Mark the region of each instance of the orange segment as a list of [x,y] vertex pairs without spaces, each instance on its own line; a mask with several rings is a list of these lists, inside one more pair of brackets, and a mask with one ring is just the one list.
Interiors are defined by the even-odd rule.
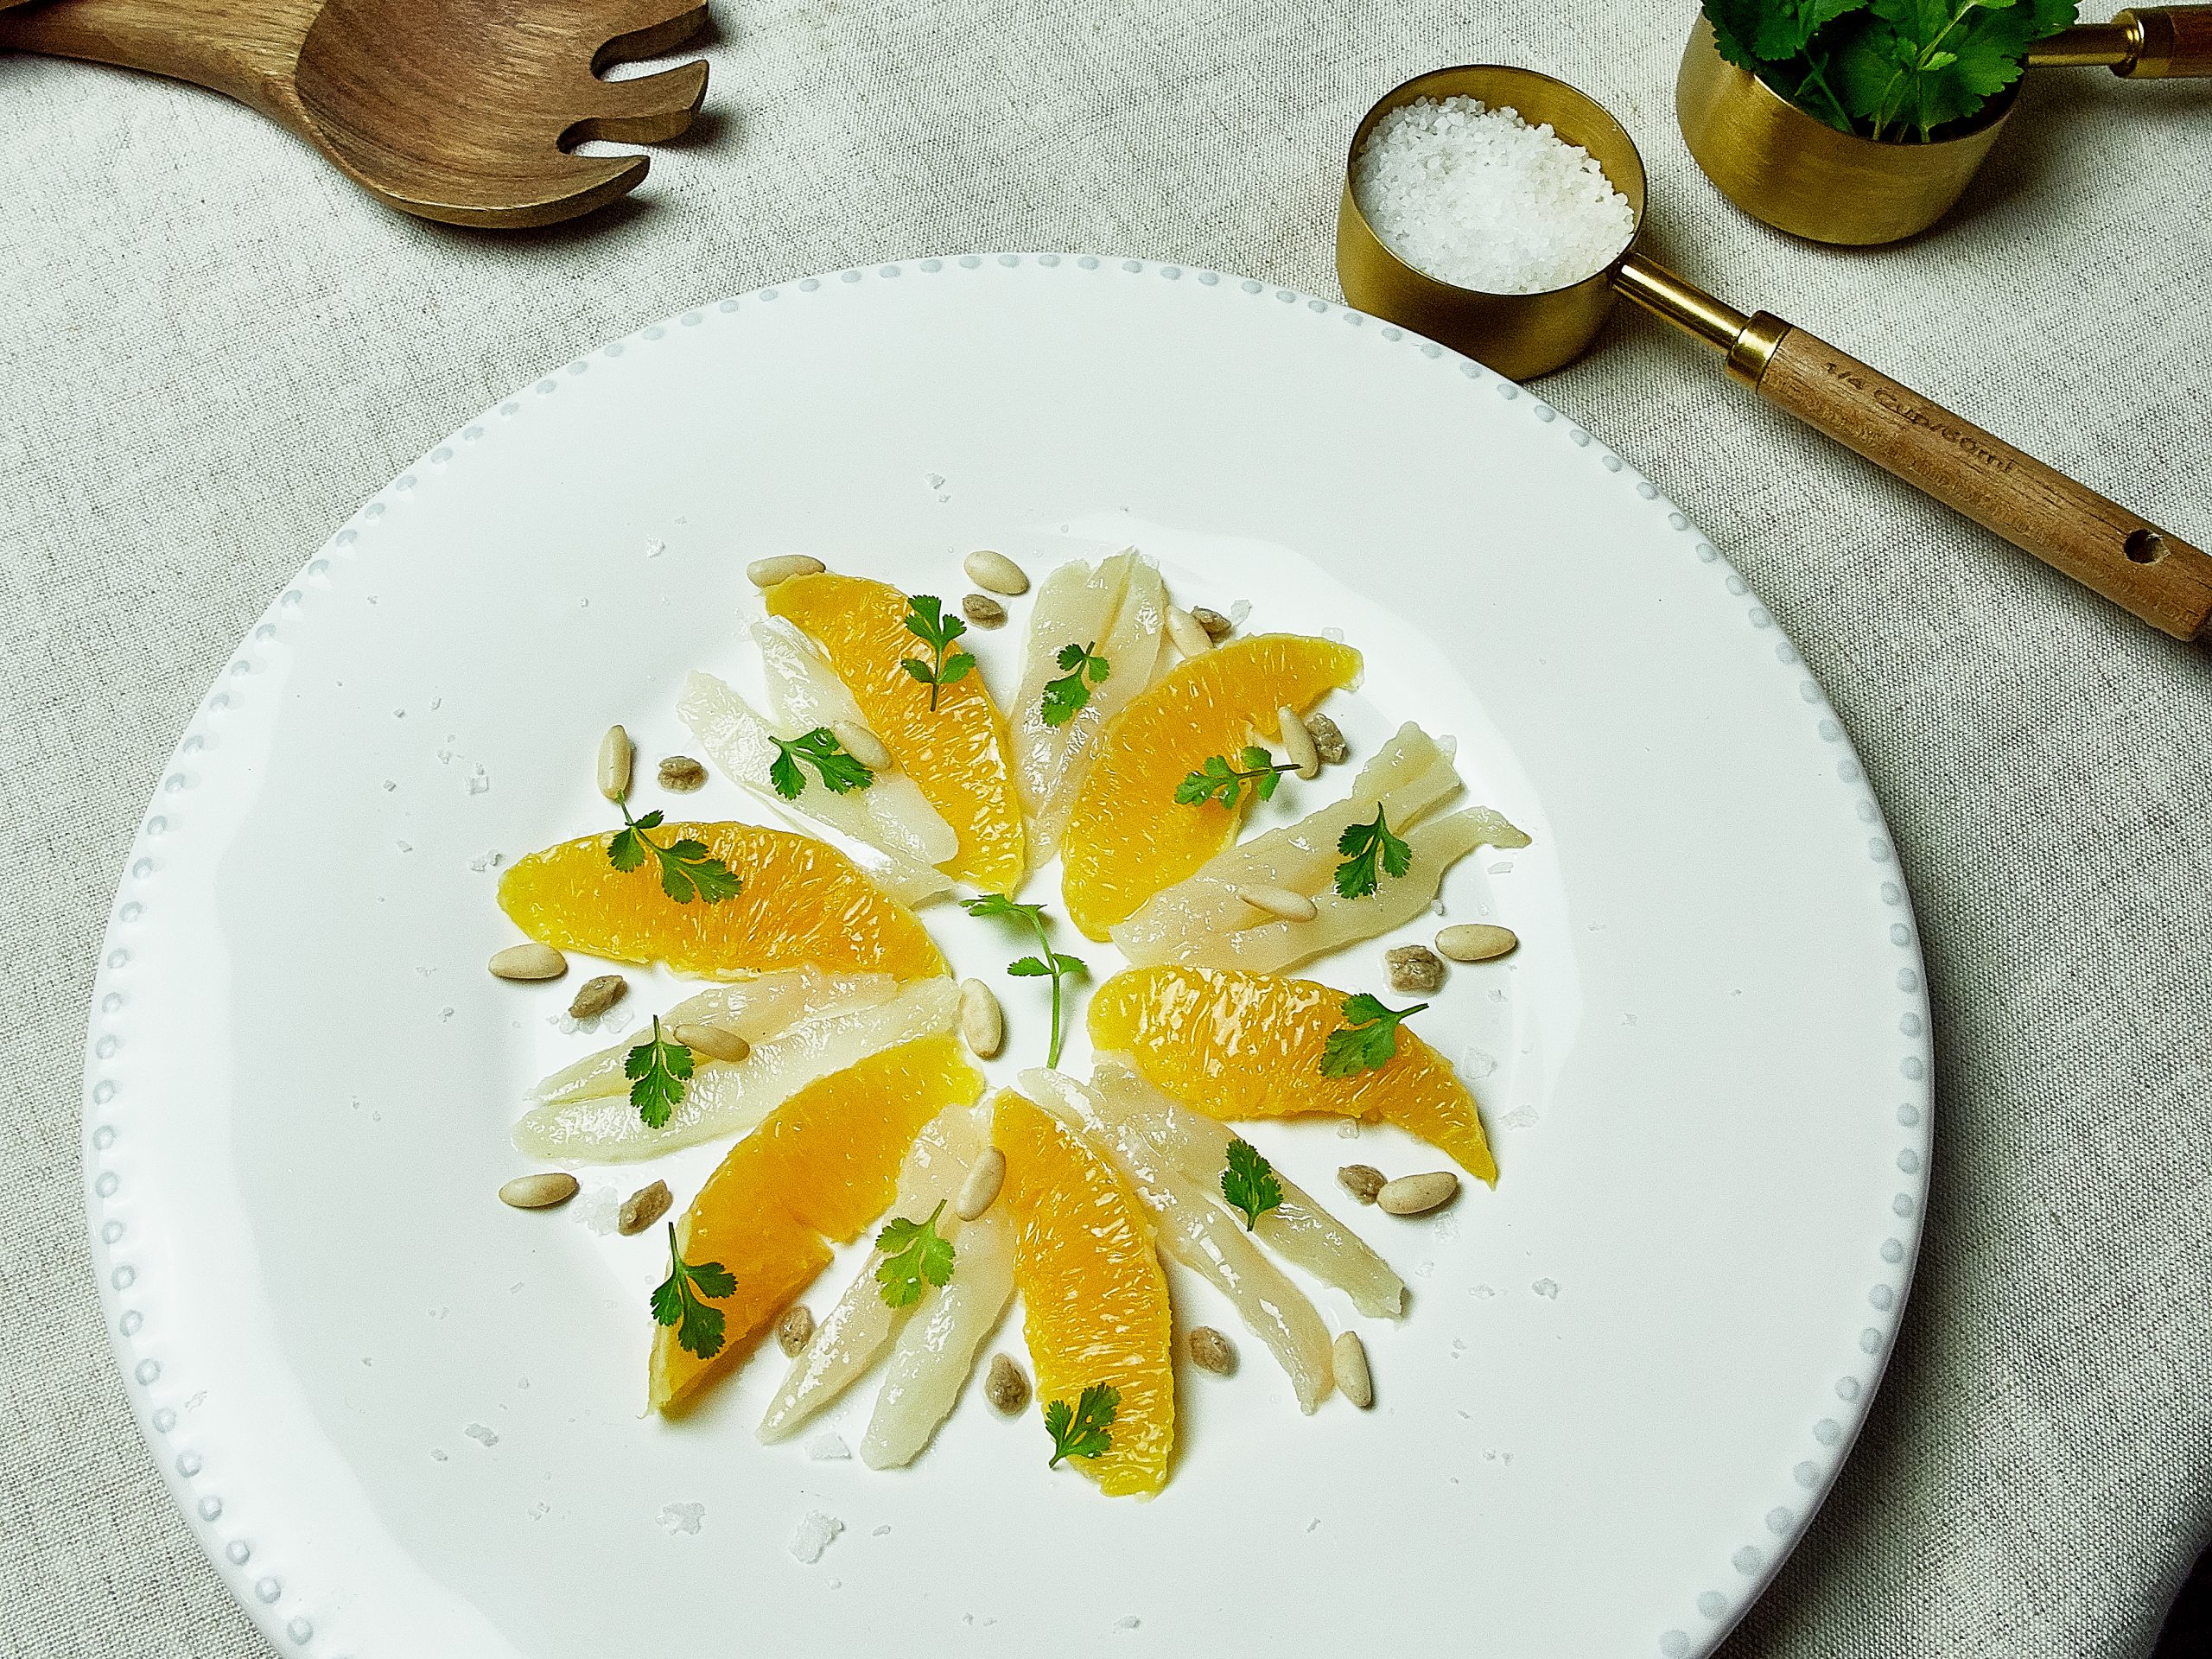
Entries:
[[769,614],[790,620],[821,649],[856,702],[868,724],[958,836],[958,851],[946,870],[987,890],[1014,893],[1027,871],[1026,831],[1011,764],[1007,732],[978,670],[940,690],[933,710],[930,687],[914,679],[901,665],[906,658],[932,662],[931,649],[905,627],[907,596],[881,582],[826,573],[788,579],[769,590],[765,600]]
[[974,1103],[984,1082],[951,1037],[934,1037],[893,1046],[808,1086],[787,1101],[729,1152],[677,1225],[677,1245],[686,1263],[721,1262],[736,1279],[732,1296],[712,1302],[725,1316],[724,1345],[709,1359],[682,1348],[675,1328],[657,1325],[650,1369],[650,1404],[662,1410],[683,1405],[736,1363],[832,1257],[823,1236],[847,1243],[859,1236],[893,1203],[900,1162],[922,1127],[950,1105]]
[[1155,1493],[1164,1485],[1173,1441],[1174,1414],[1171,1315],[1166,1281],[1141,1205],[1114,1169],[1058,1120],[1020,1095],[1007,1091],[995,1101],[993,1141],[1007,1160],[1002,1197],[1015,1221],[1015,1280],[1025,1306],[1025,1334],[1034,1367],[1039,1408],[1058,1399],[1075,1408],[1084,1389],[1103,1382],[1121,1395],[1108,1452],[1095,1459],[1069,1458],[1109,1496]]
[[698,839],[743,880],[741,893],[716,903],[673,901],[661,888],[656,860],[630,872],[617,871],[607,859],[611,833],[570,841],[522,858],[503,875],[498,890],[500,906],[524,931],[549,945],[629,962],[663,961],[677,972],[726,978],[805,965],[890,973],[903,980],[944,972],[944,961],[917,916],[879,889],[843,853],[809,836],[741,823],[676,823],[645,833],[664,849],[685,837]]
[[1351,684],[1362,671],[1361,654],[1348,646],[1319,639],[1274,633],[1237,641],[1181,664],[1128,705],[1104,729],[1080,785],[1061,842],[1064,898],[1072,919],[1085,935],[1100,942],[1156,892],[1190,875],[1235,838],[1241,813],[1211,800],[1196,806],[1176,802],[1177,786],[1211,755],[1236,756],[1257,732],[1271,741],[1280,737],[1277,709],[1286,704],[1304,714],[1330,690]]
[[1447,1062],[1403,1024],[1398,1027],[1396,1052],[1384,1066],[1345,1078],[1325,1076],[1319,1064],[1329,1036],[1346,1024],[1342,1010],[1348,994],[1314,982],[1236,970],[1154,967],[1124,970],[1099,988],[1088,1011],[1089,1033],[1097,1052],[1124,1053],[1155,1086],[1192,1108],[1221,1121],[1307,1115],[1335,1115],[1396,1124],[1447,1153],[1471,1174],[1494,1186],[1497,1173],[1474,1099]]

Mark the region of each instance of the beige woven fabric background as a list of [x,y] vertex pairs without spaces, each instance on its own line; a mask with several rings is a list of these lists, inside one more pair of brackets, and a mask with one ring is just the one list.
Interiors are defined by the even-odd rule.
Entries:
[[[1643,144],[1652,175],[1656,251],[1730,295],[1811,325],[2199,542],[2212,542],[2212,326],[2202,302],[2212,91],[2082,73],[2042,75],[1955,219],[1916,246],[1846,255],[1792,243],[1734,213],[1694,169],[1673,126],[1670,92],[1690,0],[1288,3],[1288,0],[724,0],[707,117],[633,200],[585,226],[500,238],[423,225],[378,209],[300,144],[214,96],[117,72],[0,56],[0,925],[8,968],[0,1026],[0,1654],[230,1659],[268,1651],[203,1565],[132,1430],[99,1329],[79,1200],[77,1071],[94,953],[120,861],[172,740],[245,625],[355,504],[481,406],[607,337],[709,298],[820,268],[969,248],[1084,248],[1211,265],[1331,295],[1334,195],[1347,131],[1374,97],[1414,72],[1470,59],[1521,62],[1562,74],[1606,100]],[[1821,674],[1888,807],[1923,922],[1940,1039],[1936,1184],[1917,1287],[1868,1433],[1807,1541],[1727,1650],[1730,1657],[2139,1656],[2212,1515],[2212,668],[1748,398],[1688,342],[1624,315],[1596,356],[1551,379],[1545,394],[1643,467],[1740,566]]]

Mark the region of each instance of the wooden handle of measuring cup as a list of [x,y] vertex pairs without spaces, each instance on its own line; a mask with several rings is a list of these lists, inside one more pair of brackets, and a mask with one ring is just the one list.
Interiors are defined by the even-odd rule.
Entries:
[[1798,417],[2179,639],[2212,639],[2212,557],[1801,329],[1763,312],[1752,319],[1730,357],[1730,371]]

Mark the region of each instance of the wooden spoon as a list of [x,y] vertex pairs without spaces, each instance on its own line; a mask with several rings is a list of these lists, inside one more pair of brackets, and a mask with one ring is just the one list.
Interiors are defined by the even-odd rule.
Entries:
[[433,220],[502,229],[549,224],[593,210],[629,192],[647,175],[646,156],[579,156],[569,147],[588,138],[651,143],[683,132],[702,101],[709,72],[703,60],[619,83],[597,78],[604,66],[664,53],[692,36],[706,18],[704,0],[57,0],[10,10],[0,0],[0,46],[133,67],[193,82],[230,96],[304,137],[336,167],[391,206]]

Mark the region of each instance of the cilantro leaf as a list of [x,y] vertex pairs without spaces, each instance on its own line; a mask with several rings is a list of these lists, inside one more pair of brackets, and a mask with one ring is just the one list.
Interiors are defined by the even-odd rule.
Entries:
[[1375,894],[1379,889],[1382,876],[1402,877],[1409,870],[1412,855],[1409,845],[1389,830],[1384,808],[1378,804],[1373,823],[1349,824],[1338,838],[1338,852],[1345,855],[1335,872],[1334,887],[1339,895],[1349,899]]
[[1268,1160],[1251,1145],[1240,1138],[1232,1140],[1227,1149],[1226,1164],[1219,1182],[1227,1204],[1243,1213],[1248,1230],[1252,1230],[1261,1215],[1279,1206],[1283,1202],[1283,1192]]
[[800,762],[812,766],[824,786],[836,795],[868,788],[875,779],[873,772],[847,751],[830,727],[818,727],[789,741],[770,735],[779,753],[770,769],[770,779],[777,793],[788,800],[798,798],[806,783]]
[[1391,1010],[1370,994],[1361,993],[1347,997],[1342,1010],[1348,1023],[1328,1036],[1319,1066],[1324,1076],[1346,1078],[1385,1066],[1396,1053],[1398,1025],[1405,1019],[1429,1006],[1422,1003],[1403,1010]]
[[632,1080],[630,1098],[647,1128],[664,1128],[685,1094],[695,1068],[693,1052],[683,1044],[663,1039],[658,1015],[653,1017],[652,1036],[627,1052],[624,1075]]
[[685,1263],[678,1249],[673,1222],[667,1226],[671,1268],[668,1276],[651,1294],[650,1306],[658,1325],[677,1327],[679,1346],[702,1359],[712,1358],[724,1345],[725,1318],[722,1310],[708,1306],[702,1298],[724,1300],[735,1293],[735,1278],[721,1262]]
[[1052,951],[1042,903],[1018,903],[1004,893],[988,893],[962,902],[964,909],[974,917],[1012,919],[1027,927],[1039,943],[1039,955],[1019,957],[1006,970],[1014,977],[1051,977],[1052,1018],[1047,1065],[1057,1066],[1063,1043],[1064,979],[1087,974],[1087,966],[1080,958]]
[[879,1232],[874,1243],[885,1256],[874,1272],[884,1303],[893,1308],[910,1306],[919,1299],[925,1282],[939,1287],[949,1282],[955,1266],[955,1250],[952,1243],[937,1233],[936,1223],[946,1203],[941,1199],[928,1218],[918,1224],[901,1218],[891,1220]]
[[953,642],[967,632],[967,623],[957,615],[945,616],[941,598],[932,594],[909,595],[903,623],[906,631],[931,647],[932,659],[902,658],[902,666],[913,679],[930,687],[929,709],[937,710],[940,691],[961,680],[976,666],[973,656],[965,652],[946,655]]
[[1043,689],[1040,714],[1046,726],[1055,728],[1067,724],[1089,702],[1091,687],[1103,683],[1110,676],[1110,665],[1105,658],[1096,654],[1096,640],[1087,645],[1068,644],[1058,652],[1054,661],[1065,672],[1063,677],[1048,682]]
[[695,898],[707,904],[717,903],[742,891],[743,881],[701,842],[687,836],[664,849],[645,832],[661,827],[664,815],[658,809],[633,819],[626,801],[618,803],[626,826],[610,839],[607,850],[611,866],[626,874],[640,868],[649,853],[658,863],[661,888],[675,903],[689,903]]
[[1179,785],[1175,798],[1179,804],[1200,804],[1217,797],[1223,807],[1234,809],[1248,785],[1257,799],[1268,800],[1276,789],[1281,774],[1296,770],[1294,762],[1274,763],[1266,749],[1253,745],[1242,750],[1237,766],[1223,755],[1211,756]]
[[1109,1428],[1116,1418],[1120,1399],[1118,1390],[1108,1384],[1092,1384],[1083,1389],[1072,1410],[1065,1400],[1054,1400],[1045,1406],[1045,1423],[1054,1441],[1054,1452],[1047,1468],[1056,1467],[1062,1459],[1070,1456],[1094,1458],[1110,1451],[1113,1440]]

